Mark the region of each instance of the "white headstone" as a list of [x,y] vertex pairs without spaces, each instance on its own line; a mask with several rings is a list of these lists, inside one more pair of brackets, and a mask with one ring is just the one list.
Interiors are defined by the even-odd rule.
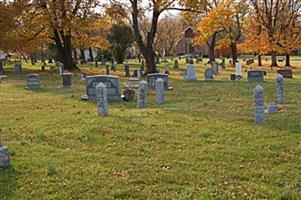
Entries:
[[186,80],[192,81],[197,80],[196,73],[196,69],[194,65],[195,64],[188,64],[187,68],[185,72],[184,77]]
[[103,116],[107,116],[108,114],[108,101],[107,88],[105,84],[101,83],[99,83],[96,87],[96,98],[98,111],[98,115]]
[[242,77],[242,67],[240,63],[238,62],[236,62],[235,65],[235,76],[238,77]]

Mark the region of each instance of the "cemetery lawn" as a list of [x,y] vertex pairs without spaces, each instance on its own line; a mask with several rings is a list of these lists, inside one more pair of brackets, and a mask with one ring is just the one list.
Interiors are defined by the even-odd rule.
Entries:
[[[0,84],[0,137],[3,143],[9,146],[11,157],[11,167],[0,171],[0,199],[155,199],[301,199],[301,68],[295,68],[294,79],[290,80],[285,79],[286,104],[282,113],[266,116],[266,125],[258,126],[253,123],[253,103],[252,94],[256,83],[242,82],[229,82],[229,74],[235,70],[229,67],[218,76],[218,81],[206,82],[202,81],[205,68],[202,64],[198,68],[198,82],[183,81],[179,71],[171,70],[170,84],[174,89],[165,93],[166,103],[161,106],[156,105],[153,91],[148,92],[148,104],[146,109],[137,110],[135,101],[127,103],[117,102],[109,103],[109,116],[104,118],[97,116],[96,103],[80,101],[80,96],[85,93],[85,84],[77,75],[74,79],[74,89],[61,89],[61,78],[56,75],[50,76],[41,76],[41,82],[44,88],[38,91],[25,90],[26,76],[17,77],[13,75],[12,68],[4,67],[9,78]],[[275,101],[275,69],[272,73],[268,69],[267,82],[263,83],[266,103]],[[82,70],[92,73],[103,73],[104,68],[94,69],[83,65]],[[39,67],[25,66],[25,73],[38,72]],[[123,75],[123,68],[119,67],[118,75]]]

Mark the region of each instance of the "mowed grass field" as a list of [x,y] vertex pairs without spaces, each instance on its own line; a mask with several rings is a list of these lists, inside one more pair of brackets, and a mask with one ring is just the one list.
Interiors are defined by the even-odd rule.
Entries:
[[[40,73],[38,64],[34,67],[23,63],[24,76],[14,77],[12,66],[4,66],[8,79],[0,83],[0,137],[3,143],[9,146],[11,154],[11,167],[0,171],[0,199],[161,199],[285,199],[301,199],[301,62],[296,59],[291,62],[294,66],[294,79],[285,81],[286,104],[283,112],[266,116],[266,124],[262,126],[254,125],[253,90],[257,83],[246,81],[246,72],[244,67],[244,81],[230,82],[230,73],[235,72],[233,67],[222,70],[216,80],[208,82],[203,81],[204,64],[197,64],[198,76],[199,80],[195,82],[185,82],[180,74],[181,70],[173,70],[171,61],[170,84],[174,89],[165,93],[166,103],[160,106],[156,105],[154,91],[148,90],[147,109],[137,110],[135,101],[127,103],[117,102],[109,102],[109,116],[104,118],[97,116],[96,103],[81,101],[79,97],[85,93],[85,82],[80,80],[79,75],[74,76],[74,89],[61,89],[61,78],[55,73],[48,76],[41,74],[41,82],[44,88],[38,91],[30,91],[25,89],[27,73],[35,72]],[[276,68],[272,72],[265,62],[268,75],[265,83],[260,83],[264,88],[266,104],[276,101],[275,88]],[[82,70],[90,74],[104,74],[105,67],[93,68],[88,66],[81,66]],[[120,75],[122,82],[129,80],[124,77],[123,67],[119,66],[115,75]],[[161,71],[164,71],[166,63],[161,63]],[[186,68],[182,60],[180,69]],[[137,65],[132,63],[132,72]]]

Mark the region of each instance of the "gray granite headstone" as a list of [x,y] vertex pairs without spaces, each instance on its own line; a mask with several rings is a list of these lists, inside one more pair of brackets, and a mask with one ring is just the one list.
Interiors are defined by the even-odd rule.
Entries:
[[213,69],[207,68],[204,73],[205,80],[213,80],[214,72],[211,70]]
[[270,102],[266,111],[266,113],[271,114],[278,112],[277,111],[277,104],[273,102],[271,102],[271,104]]
[[196,73],[196,69],[194,65],[195,64],[188,64],[187,68],[184,72],[184,76],[185,80],[192,81],[193,81],[197,80]]
[[99,83],[96,87],[96,99],[98,111],[98,115],[101,116],[107,116],[108,114],[108,101],[107,86],[105,84],[101,83]]
[[96,96],[96,90],[95,92],[96,87],[100,82],[104,83],[107,87],[108,99],[110,101],[119,101],[121,100],[120,89],[120,81],[119,77],[115,76],[104,75],[101,75],[97,76],[87,76],[86,79],[86,98],[89,100],[95,100]]
[[164,83],[163,79],[159,78],[156,81],[155,86],[156,96],[156,100],[157,104],[163,104],[164,102]]
[[15,75],[19,76],[17,75],[20,75],[22,72],[22,63],[19,61],[15,61],[15,67],[14,65]]
[[73,87],[72,80],[72,74],[70,73],[63,73],[62,76],[63,86],[61,87],[66,88],[71,88]]
[[217,65],[216,61],[212,61],[211,66],[211,68],[215,76],[216,75],[217,76],[219,72],[218,67],[218,63]]
[[254,90],[254,95],[253,93],[254,98],[255,108],[255,123],[258,124],[264,124],[265,120],[265,116],[264,99],[264,93],[263,88],[259,85],[257,85]]
[[7,146],[2,146],[0,143],[0,168],[5,168],[9,167],[10,163],[10,158],[8,148]]
[[284,90],[284,79],[282,75],[280,74],[278,74],[276,80],[276,87],[277,103],[279,104],[283,104],[285,103]]
[[179,69],[179,62],[176,58],[174,61],[174,69]]
[[28,74],[27,77],[27,89],[33,90],[38,89],[42,88],[41,87],[40,84],[39,75],[37,74]]
[[137,108],[145,108],[146,106],[147,90],[147,85],[148,85],[146,81],[145,82],[144,80],[140,82],[138,88],[137,106]]
[[148,74],[147,77],[147,81],[148,85],[150,88],[155,89],[156,80],[160,78],[161,79],[163,80],[164,84],[164,89],[167,90],[169,89],[169,76],[168,74],[158,73],[154,73],[152,74]]
[[106,66],[106,75],[110,75],[110,67],[107,63]]
[[254,81],[263,82],[264,80],[264,71],[260,70],[252,70],[248,71],[248,81]]
[[293,74],[292,69],[282,69],[277,71],[279,75],[280,73],[284,78],[291,79],[293,78]]

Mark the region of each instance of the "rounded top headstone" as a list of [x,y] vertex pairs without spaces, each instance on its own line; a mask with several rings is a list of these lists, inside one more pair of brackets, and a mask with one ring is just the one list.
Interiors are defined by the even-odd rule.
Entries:
[[281,74],[277,74],[277,80],[283,80],[284,78]]

